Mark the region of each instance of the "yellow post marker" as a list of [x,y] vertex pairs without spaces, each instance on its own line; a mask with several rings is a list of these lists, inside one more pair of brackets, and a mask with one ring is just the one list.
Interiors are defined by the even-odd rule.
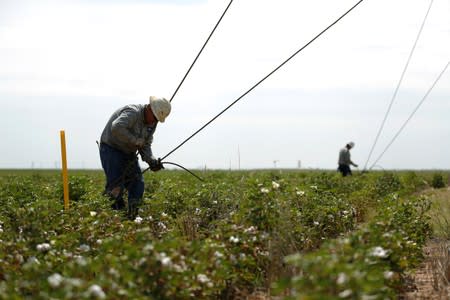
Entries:
[[62,164],[62,173],[63,181],[64,201],[64,209],[68,211],[69,205],[69,194],[68,177],[67,162],[66,151],[66,147],[65,134],[64,129],[60,131],[61,144]]

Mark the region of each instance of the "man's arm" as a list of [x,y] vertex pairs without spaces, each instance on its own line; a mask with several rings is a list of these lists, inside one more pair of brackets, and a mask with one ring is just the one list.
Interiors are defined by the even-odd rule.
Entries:
[[137,141],[137,138],[131,134],[129,128],[133,127],[133,125],[136,121],[138,117],[138,113],[131,109],[124,109],[120,114],[112,123],[111,130],[112,135],[120,141],[131,145],[135,145]]

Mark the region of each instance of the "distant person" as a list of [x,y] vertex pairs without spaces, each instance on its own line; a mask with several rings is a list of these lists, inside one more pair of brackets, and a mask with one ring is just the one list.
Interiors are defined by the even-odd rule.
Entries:
[[155,172],[161,170],[163,166],[160,159],[156,159],[153,155],[151,147],[153,139],[153,135],[156,129],[158,122],[164,122],[171,110],[171,105],[168,99],[151,96],[148,104],[127,105],[114,112],[107,123],[102,133],[99,147],[100,153],[101,163],[106,176],[105,193],[114,201],[112,208],[118,210],[125,208],[125,202],[123,196],[126,189],[128,192],[128,218],[133,219],[137,216],[139,204],[141,204],[144,191],[144,181],[138,160],[137,151],[139,153],[143,161],[149,164],[151,170]]
[[352,162],[351,158],[350,149],[354,148],[355,145],[354,142],[349,142],[344,148],[340,150],[339,154],[338,165],[338,171],[341,172],[342,176],[352,175],[351,168],[350,170],[350,165],[354,165],[352,166],[357,167],[359,166],[353,162]]

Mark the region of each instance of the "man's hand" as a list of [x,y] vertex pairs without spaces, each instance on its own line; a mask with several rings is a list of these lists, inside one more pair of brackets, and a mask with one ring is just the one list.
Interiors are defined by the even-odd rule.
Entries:
[[155,172],[160,171],[158,170],[164,169],[163,165],[160,158],[157,159],[152,157],[148,163],[150,167],[151,170]]
[[141,138],[137,138],[135,144],[135,146],[139,149],[141,149],[145,144],[145,139]]

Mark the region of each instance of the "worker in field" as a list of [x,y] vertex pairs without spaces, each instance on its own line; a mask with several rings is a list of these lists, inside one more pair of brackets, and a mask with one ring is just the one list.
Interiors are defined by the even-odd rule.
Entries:
[[338,165],[338,171],[341,172],[342,176],[352,175],[351,168],[350,170],[350,165],[353,165],[354,167],[358,167],[358,165],[354,163],[351,159],[350,149],[354,148],[355,144],[354,142],[348,142],[344,148],[340,150],[339,154]]
[[151,96],[148,104],[127,105],[115,111],[108,121],[101,135],[101,140],[99,148],[100,152],[101,163],[106,176],[105,193],[114,201],[112,208],[118,210],[125,208],[124,193],[126,189],[128,192],[128,218],[133,219],[137,216],[139,204],[141,204],[144,191],[144,183],[142,174],[138,159],[138,154],[140,154],[142,160],[149,164],[151,170],[155,172],[161,170],[163,166],[160,159],[156,159],[152,152],[151,146],[153,139],[153,135],[156,129],[158,122],[164,122],[171,110],[171,104],[167,99]]

